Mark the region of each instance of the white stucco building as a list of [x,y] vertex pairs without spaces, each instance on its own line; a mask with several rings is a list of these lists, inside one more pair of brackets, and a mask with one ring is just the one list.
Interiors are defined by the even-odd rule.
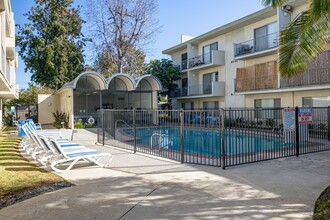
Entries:
[[16,68],[18,65],[18,56],[15,50],[15,24],[14,15],[12,11],[11,4],[10,0],[0,0],[0,108],[0,126],[2,126],[2,111],[3,113],[2,99],[18,99],[18,85],[16,85]]
[[181,73],[181,78],[178,82],[179,87],[173,96],[173,107],[179,109],[204,109],[238,107],[276,107],[299,106],[330,106],[330,47],[328,46],[326,51],[320,55],[319,59],[310,65],[306,72],[289,80],[281,78],[277,69],[278,55],[278,33],[282,30],[299,14],[308,8],[307,0],[292,0],[282,7],[275,9],[271,7],[266,8],[193,38],[184,36],[181,43],[163,51],[164,54],[170,55],[174,63],[180,67]]

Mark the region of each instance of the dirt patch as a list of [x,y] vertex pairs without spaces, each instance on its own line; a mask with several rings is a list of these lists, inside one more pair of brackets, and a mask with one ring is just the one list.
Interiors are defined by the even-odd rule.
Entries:
[[62,181],[64,182],[60,182],[49,184],[45,184],[45,185],[34,188],[23,190],[25,191],[18,192],[14,194],[10,194],[5,196],[0,196],[0,209],[31,198],[45,193],[54,191],[68,187],[74,186],[74,184],[68,182]]

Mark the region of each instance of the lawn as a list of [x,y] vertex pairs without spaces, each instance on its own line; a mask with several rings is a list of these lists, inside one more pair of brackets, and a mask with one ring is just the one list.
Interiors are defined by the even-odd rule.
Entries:
[[[37,194],[32,192],[37,190],[38,194],[43,193],[37,189],[46,186],[50,186],[62,183],[66,183],[68,185],[63,178],[60,177],[41,168],[30,162],[21,155],[18,146],[21,140],[17,137],[2,137],[8,132],[2,131],[0,139],[0,209],[8,204],[8,200],[13,200],[14,196],[22,198],[22,194]],[[52,191],[47,189],[44,191]]]

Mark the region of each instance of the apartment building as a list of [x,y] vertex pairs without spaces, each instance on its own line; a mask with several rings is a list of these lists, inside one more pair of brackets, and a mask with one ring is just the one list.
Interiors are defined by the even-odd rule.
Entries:
[[180,66],[181,78],[178,82],[178,88],[172,96],[173,108],[194,109],[204,109],[238,107],[275,107],[298,106],[330,106],[330,47],[320,55],[317,61],[313,62],[303,74],[289,79],[281,78],[277,69],[278,49],[278,33],[300,13],[308,8],[307,0],[295,0],[282,7],[275,9],[268,7],[196,37],[183,36],[181,43],[163,51],[163,53],[171,56],[174,64]]
[[0,121],[0,127],[2,124],[2,113],[3,109],[2,104],[2,99],[18,99],[18,85],[16,85],[16,71],[18,56],[15,49],[15,26],[14,15],[12,11],[11,4],[10,0],[0,0],[0,74]]

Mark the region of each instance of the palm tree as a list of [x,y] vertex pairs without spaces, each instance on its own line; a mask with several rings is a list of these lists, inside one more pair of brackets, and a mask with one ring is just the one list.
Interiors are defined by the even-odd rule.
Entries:
[[[327,43],[329,43],[330,17],[330,0],[309,0],[309,5],[308,9],[297,16],[280,35],[279,46],[279,71],[281,76],[290,78],[305,71],[307,68],[309,63],[315,60],[320,53],[325,49]],[[289,0],[261,0],[264,6],[270,6],[274,7],[281,6]]]

